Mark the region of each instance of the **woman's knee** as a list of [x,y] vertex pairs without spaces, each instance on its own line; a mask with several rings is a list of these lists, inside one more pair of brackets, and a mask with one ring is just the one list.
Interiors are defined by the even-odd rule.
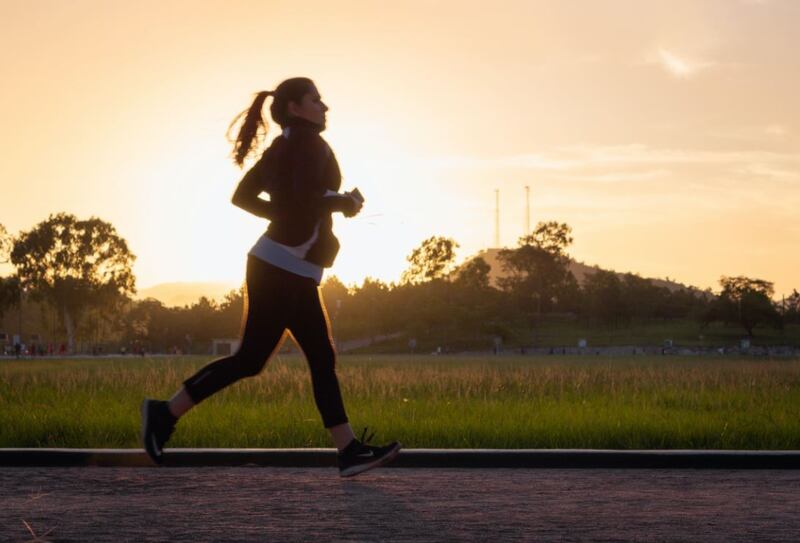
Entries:
[[316,350],[312,353],[307,353],[307,359],[312,371],[323,372],[335,372],[336,358],[335,352],[332,347]]
[[258,375],[263,369],[266,364],[269,354],[265,354],[259,351],[255,351],[246,349],[241,349],[233,355],[234,365],[240,377],[252,377]]

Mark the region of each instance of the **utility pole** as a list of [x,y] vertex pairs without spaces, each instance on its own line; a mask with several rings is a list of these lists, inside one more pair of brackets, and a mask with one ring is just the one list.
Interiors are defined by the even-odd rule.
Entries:
[[499,205],[499,189],[495,189],[495,237],[494,244],[495,248],[500,248],[500,234]]
[[530,201],[529,197],[530,191],[530,187],[526,185],[525,187],[526,201],[525,227],[524,236],[528,236],[531,232],[530,225]]
[[20,287],[19,297],[19,301],[18,326],[18,333],[20,337],[20,343],[22,343],[23,331],[23,306],[25,294],[25,291],[23,287]]

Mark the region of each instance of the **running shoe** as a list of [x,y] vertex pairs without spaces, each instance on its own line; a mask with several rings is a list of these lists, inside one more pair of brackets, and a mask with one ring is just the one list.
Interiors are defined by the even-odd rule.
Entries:
[[164,401],[145,399],[141,405],[141,415],[142,421],[141,436],[141,440],[145,450],[149,457],[157,464],[161,464],[163,460],[163,447],[173,433],[177,420],[168,409],[168,402]]
[[399,442],[392,442],[384,446],[372,446],[367,443],[374,437],[374,433],[365,439],[367,428],[365,428],[360,440],[355,439],[338,455],[337,459],[341,477],[350,477],[366,471],[370,469],[388,464],[397,457],[402,446]]

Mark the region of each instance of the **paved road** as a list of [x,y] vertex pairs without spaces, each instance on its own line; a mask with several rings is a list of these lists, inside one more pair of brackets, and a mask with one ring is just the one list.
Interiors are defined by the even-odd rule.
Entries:
[[40,541],[297,541],[301,540],[344,541],[721,541],[800,541],[800,473],[796,471],[658,470],[384,469],[342,481],[334,469],[247,468],[0,468],[0,541],[26,541],[38,536]]

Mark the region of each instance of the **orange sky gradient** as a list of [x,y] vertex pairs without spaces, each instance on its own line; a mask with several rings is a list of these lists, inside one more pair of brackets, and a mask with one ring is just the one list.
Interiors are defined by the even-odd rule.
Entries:
[[138,257],[134,269],[140,288],[167,281],[242,281],[246,254],[266,224],[229,204],[241,172],[231,163],[225,134],[229,121],[250,102],[253,92],[271,88],[288,76],[312,77],[330,108],[326,136],[340,160],[346,190],[358,186],[368,200],[359,218],[335,220],[343,250],[331,272],[350,284],[368,276],[397,281],[413,248],[429,235],[449,235],[461,243],[461,259],[494,244],[494,189],[501,190],[501,243],[513,246],[524,229],[524,185],[531,185],[531,221],[560,220],[573,226],[575,241],[569,254],[590,264],[717,289],[720,275],[744,275],[775,281],[777,298],[800,286],[800,34],[800,2],[773,0],[578,1],[418,2],[145,1],[133,3],[83,0],[35,2],[0,0],[0,150],[1,222],[14,234],[61,210],[111,221]]

